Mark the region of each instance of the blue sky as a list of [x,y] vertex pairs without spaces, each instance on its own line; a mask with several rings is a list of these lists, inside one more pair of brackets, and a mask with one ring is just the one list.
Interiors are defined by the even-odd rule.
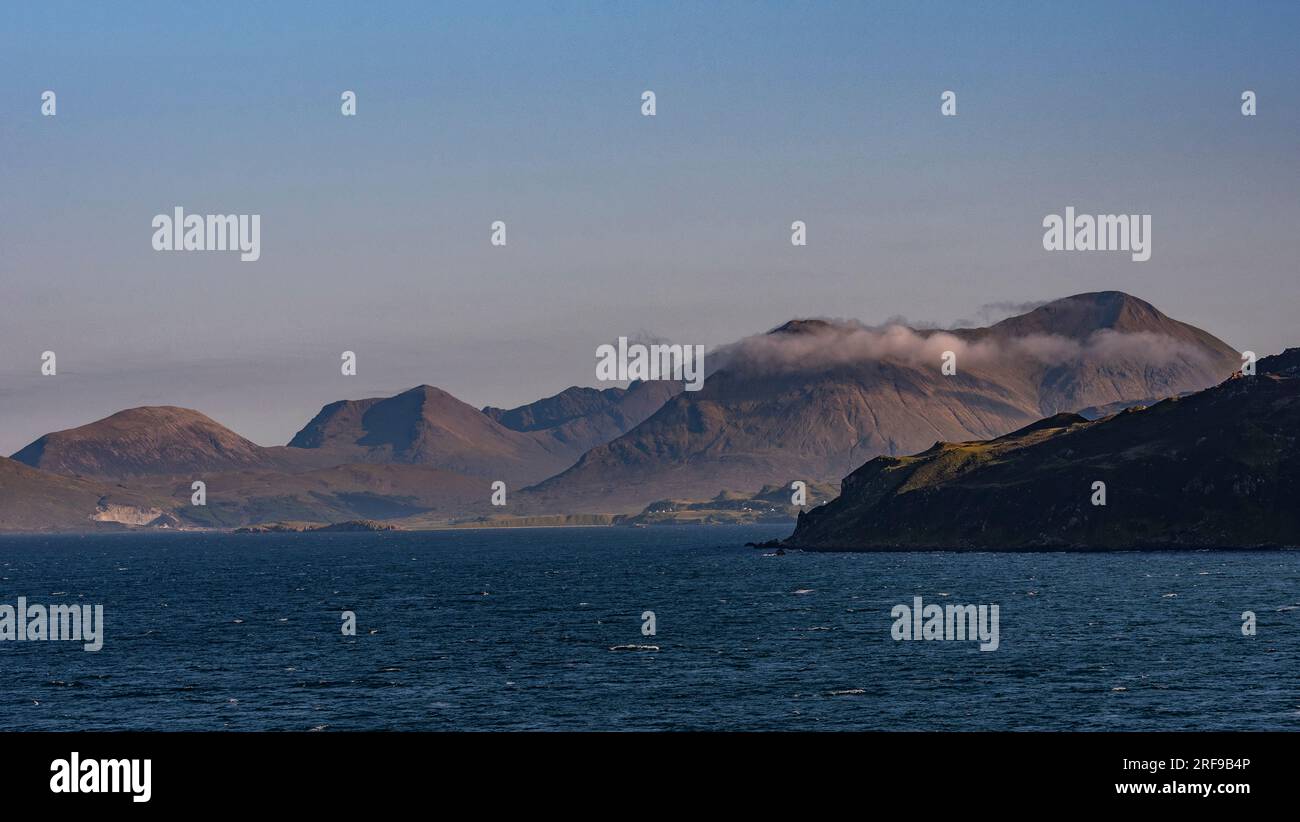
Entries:
[[[983,3],[446,3],[135,3],[119,6],[41,2],[0,7],[0,453],[10,453],[40,434],[144,403],[194,406],[262,444],[282,443],[324,403],[433,383],[476,405],[521,403],[594,378],[595,346],[626,334],[714,346],[803,315],[952,323],[989,303],[1031,301],[1108,288],[1127,290],[1239,347],[1269,352],[1300,343],[1294,319],[1300,293],[1293,239],[1300,216],[1300,4]],[[1041,248],[1041,218],[1073,204],[1082,211],[1153,214],[1153,259],[1136,265],[1120,254],[1051,254]],[[149,220],[179,204],[192,212],[262,214],[262,260],[249,264],[232,255],[154,253]],[[60,376],[39,377],[39,354],[57,351]],[[939,116],[939,92],[958,92],[958,117]],[[357,91],[358,117],[339,116],[340,91]],[[490,247],[488,225],[506,220],[510,245]],[[1259,93],[1259,116],[1240,116],[1241,90]],[[339,375],[340,351],[358,352],[358,377]],[[788,225],[806,220],[810,245],[793,249]],[[42,90],[58,92],[58,116],[39,116]],[[639,116],[642,90],[657,92],[658,116]]]

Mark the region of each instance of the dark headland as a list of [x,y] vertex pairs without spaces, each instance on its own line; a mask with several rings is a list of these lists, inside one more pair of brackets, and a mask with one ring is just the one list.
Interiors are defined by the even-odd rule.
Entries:
[[[818,551],[904,551],[927,550],[992,551],[1075,550],[1080,551],[1300,547],[1300,347],[1259,360],[1255,376],[1235,375],[1214,388],[1092,421],[1064,412],[1006,435],[985,441],[941,442],[914,456],[873,458],[844,479],[838,499],[802,514],[785,546]],[[1099,482],[1104,483],[1105,505],[1095,504]]]

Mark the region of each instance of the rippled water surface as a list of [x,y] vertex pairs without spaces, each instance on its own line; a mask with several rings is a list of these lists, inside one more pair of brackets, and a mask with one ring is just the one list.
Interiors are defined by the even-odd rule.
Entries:
[[[787,535],[788,527],[666,527],[645,529],[545,529],[426,533],[219,535],[179,534],[0,538],[0,602],[95,603],[104,605],[105,647],[91,654],[72,642],[0,642],[0,729],[329,730],[358,729],[1300,729],[1300,553],[1024,554],[785,554],[742,547],[745,542]],[[919,595],[928,603],[999,604],[1000,648],[982,653],[975,642],[893,641],[890,609]],[[356,612],[357,636],[340,633],[342,611]],[[1257,614],[1258,635],[1242,636],[1242,611]],[[655,611],[657,635],[642,636],[642,612]]]

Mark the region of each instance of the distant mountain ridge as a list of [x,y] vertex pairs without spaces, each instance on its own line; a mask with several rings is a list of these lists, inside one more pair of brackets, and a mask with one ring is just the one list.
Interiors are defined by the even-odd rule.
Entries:
[[680,387],[677,383],[635,383],[629,388],[594,389],[573,387],[551,397],[510,410],[489,407],[479,411],[441,390],[425,384],[392,397],[336,402],[325,406],[288,444],[291,449],[317,449],[335,453],[338,461],[425,464],[469,475],[522,483],[536,481],[568,467],[586,450],[628,430],[649,415]]
[[[626,389],[572,389],[514,410],[476,409],[429,385],[393,396],[331,403],[296,435],[291,446],[259,446],[197,411],[171,406],[131,408],[86,425],[44,435],[0,464],[0,530],[73,530],[166,523],[171,527],[227,528],[274,521],[334,522],[357,519],[480,515],[489,509],[490,479],[504,479],[513,489],[566,467],[592,443],[632,427],[681,386],[670,383],[637,383]],[[204,479],[208,496],[205,506],[189,505],[192,480]]]
[[[72,526],[92,517],[141,524],[166,509],[182,524],[226,527],[272,521],[319,522],[382,518],[426,522],[445,517],[635,514],[656,500],[714,500],[720,492],[750,498],[767,486],[787,487],[792,478],[834,483],[873,456],[917,453],[936,441],[988,440],[1058,412],[1090,409],[1093,413],[1196,391],[1219,382],[1239,366],[1238,353],[1204,331],[1169,318],[1145,302],[1116,291],[1067,297],[985,328],[946,331],[801,318],[710,353],[711,372],[700,392],[682,392],[680,383],[638,381],[627,388],[572,388],[514,409],[475,408],[428,384],[395,395],[329,403],[284,446],[260,447],[195,410],[164,406],[129,409],[88,425],[44,435],[13,456],[40,473],[9,472],[10,487],[46,488],[51,499],[72,500],[50,511],[80,511]],[[506,509],[488,508],[489,482],[500,478],[510,486]],[[190,480],[207,481],[210,501],[205,511],[188,505]],[[956,354],[956,375],[940,374],[941,354]],[[86,479],[79,485],[52,480],[52,474]],[[0,529],[4,526],[6,500],[0,497]]]
[[[664,496],[706,498],[724,489],[747,493],[794,476],[814,481],[835,480],[873,455],[915,453],[937,440],[984,439],[1004,434],[1044,416],[1094,406],[1145,401],[1202,389],[1227,377],[1240,363],[1237,351],[1206,332],[1167,317],[1148,303],[1118,291],[1068,296],[987,328],[941,331],[892,326],[882,329],[825,320],[797,320],[728,348],[701,391],[678,394],[641,425],[584,455],[573,467],[527,491],[540,509],[568,502],[583,510],[612,505],[627,511]],[[941,354],[956,351],[956,375],[941,374]]]

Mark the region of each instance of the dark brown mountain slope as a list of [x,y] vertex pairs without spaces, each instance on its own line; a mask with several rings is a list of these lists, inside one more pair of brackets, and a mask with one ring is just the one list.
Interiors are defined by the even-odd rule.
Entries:
[[[876,457],[844,479],[839,499],[802,515],[787,545],[814,550],[1092,550],[1300,546],[1300,378],[1300,348],[1260,361],[1258,376],[1236,376],[1211,389],[1092,422],[1064,413],[992,441],[941,443],[912,457]],[[1106,505],[1093,505],[1094,482],[1105,482]]]
[[86,425],[45,435],[14,454],[13,459],[39,469],[62,474],[109,478],[247,468],[265,468],[274,465],[274,459],[265,449],[238,435],[197,411],[169,406],[128,409]]

